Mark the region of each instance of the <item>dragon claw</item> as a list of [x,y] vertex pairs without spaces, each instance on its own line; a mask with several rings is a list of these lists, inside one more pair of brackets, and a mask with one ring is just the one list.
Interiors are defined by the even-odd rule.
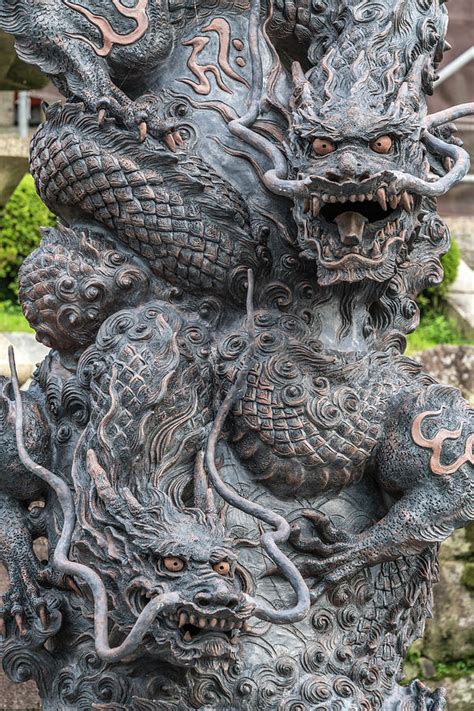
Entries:
[[103,124],[106,117],[106,112],[105,108],[101,108],[98,113],[98,125],[100,126]]
[[140,142],[144,142],[147,136],[148,130],[148,126],[146,122],[147,121],[141,121],[138,126],[139,134],[139,138]]

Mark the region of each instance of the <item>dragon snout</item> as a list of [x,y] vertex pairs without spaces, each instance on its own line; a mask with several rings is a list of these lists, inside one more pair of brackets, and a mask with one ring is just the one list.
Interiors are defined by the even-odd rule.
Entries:
[[194,597],[194,602],[199,608],[216,607],[228,608],[229,610],[233,610],[238,606],[241,601],[241,596],[237,593],[231,590],[227,591],[223,590],[210,592],[202,590],[196,593]]

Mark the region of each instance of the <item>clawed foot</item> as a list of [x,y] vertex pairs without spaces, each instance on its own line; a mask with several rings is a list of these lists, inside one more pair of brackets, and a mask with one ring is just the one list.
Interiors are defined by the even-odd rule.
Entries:
[[49,622],[49,613],[47,599],[39,592],[39,585],[46,587],[68,590],[80,594],[78,587],[72,578],[63,575],[47,566],[41,568],[39,564],[29,556],[25,556],[18,562],[9,561],[8,570],[10,581],[10,589],[2,595],[4,605],[0,607],[0,639],[4,639],[7,635],[7,625],[9,620],[13,621],[21,637],[25,635],[28,626],[34,627],[38,620],[43,630],[47,629]]
[[180,146],[184,144],[184,140],[177,126],[175,119],[162,119],[157,116],[157,99],[153,97],[143,97],[134,102],[130,101],[126,102],[120,101],[112,97],[100,97],[92,102],[91,109],[96,112],[99,126],[103,124],[105,119],[109,116],[119,120],[132,130],[137,130],[140,142],[144,142],[148,134],[161,140],[173,153]]
[[331,588],[348,579],[365,566],[360,557],[359,535],[350,535],[336,528],[324,513],[305,509],[302,513],[302,520],[292,524],[291,528],[290,541],[295,550],[305,555],[303,561],[297,565],[304,577],[317,578],[324,588]]

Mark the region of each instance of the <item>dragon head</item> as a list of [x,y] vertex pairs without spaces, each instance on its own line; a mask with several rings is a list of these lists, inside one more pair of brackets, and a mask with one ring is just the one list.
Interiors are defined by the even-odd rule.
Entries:
[[[343,0],[328,12],[322,11],[308,54],[309,69],[305,73],[299,63],[294,61],[290,76],[285,57],[274,61],[275,81],[263,82],[264,70],[259,52],[253,52],[256,83],[250,108],[244,116],[228,124],[231,132],[268,158],[274,167],[260,172],[265,188],[292,201],[299,255],[310,263],[321,286],[366,280],[384,283],[393,277],[411,247],[410,239],[419,224],[423,198],[434,198],[444,193],[465,176],[470,159],[451,134],[450,121],[474,111],[474,104],[466,104],[428,117],[425,95],[431,93],[445,45],[447,14],[440,1],[390,0],[383,2]],[[263,135],[269,121],[262,115],[274,111],[272,121],[283,114],[286,125],[276,141]],[[260,118],[258,130],[251,127]]]
[[[207,503],[201,508],[184,508],[176,506],[168,495],[149,485],[141,492],[138,499],[126,488],[118,490],[112,487],[93,450],[87,452],[87,464],[99,498],[98,504],[110,519],[102,547],[94,554],[100,556],[100,567],[110,579],[107,588],[113,590],[114,604],[111,616],[121,635],[128,634],[145,608],[154,598],[172,593],[177,602],[167,606],[153,621],[143,639],[142,646],[151,656],[164,657],[176,665],[197,667],[203,670],[228,666],[238,656],[241,631],[254,609],[245,593],[247,589],[247,575],[240,567],[220,519],[215,512],[209,490],[205,494]],[[104,517],[96,509],[94,519],[99,520]],[[120,563],[117,575],[117,559]],[[104,557],[104,543],[107,553]]]
[[299,64],[293,66],[294,89],[291,104],[292,115],[287,152],[290,179],[306,184],[306,193],[294,201],[293,215],[298,229],[298,242],[303,258],[316,261],[318,281],[322,285],[329,285],[340,281],[353,282],[365,279],[384,281],[393,275],[398,257],[408,236],[417,224],[417,214],[421,205],[421,197],[398,186],[398,177],[418,165],[422,170],[424,165],[420,141],[420,124],[417,113],[405,111],[401,100],[382,113],[368,102],[363,106],[355,96],[347,101],[321,105],[320,94],[303,73]]

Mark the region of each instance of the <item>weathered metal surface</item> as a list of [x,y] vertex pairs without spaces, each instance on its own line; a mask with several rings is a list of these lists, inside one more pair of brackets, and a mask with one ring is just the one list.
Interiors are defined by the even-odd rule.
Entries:
[[[454,118],[474,112],[472,104],[428,116],[425,103],[442,57],[447,16],[440,0],[353,0],[312,2],[169,2],[110,0],[0,0],[0,26],[15,35],[20,56],[45,70],[66,96],[66,104],[50,107],[32,142],[31,169],[42,199],[61,219],[22,266],[19,283],[22,306],[40,341],[53,349],[37,370],[29,391],[20,393],[15,377],[2,380],[0,422],[1,504],[0,553],[12,579],[1,614],[3,666],[12,679],[37,681],[45,710],[281,709],[443,709],[444,691],[430,692],[419,683],[399,687],[403,657],[431,611],[431,589],[437,575],[437,546],[450,532],[473,518],[473,413],[457,391],[437,384],[403,354],[404,336],[417,325],[416,294],[442,277],[439,258],[449,247],[449,232],[437,214],[435,199],[463,177],[470,161],[451,130]],[[48,539],[48,561],[37,561],[31,542],[41,535]]]

